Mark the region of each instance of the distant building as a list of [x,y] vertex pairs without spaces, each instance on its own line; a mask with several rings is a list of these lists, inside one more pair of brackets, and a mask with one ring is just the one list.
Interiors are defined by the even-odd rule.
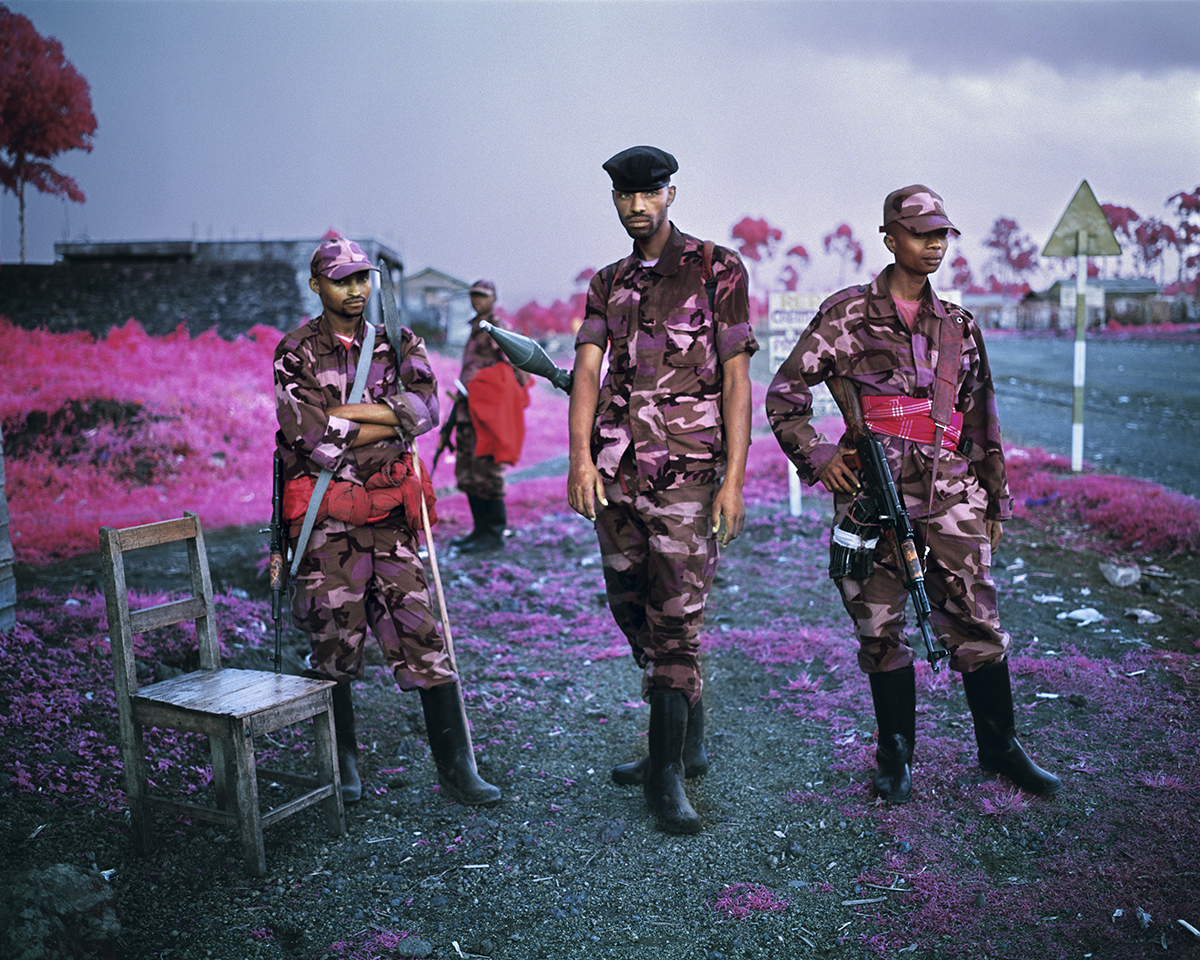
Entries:
[[[215,327],[223,337],[233,337],[259,324],[285,330],[320,312],[319,300],[309,287],[310,259],[320,238],[297,240],[255,241],[162,241],[55,244],[57,262],[49,265],[4,264],[0,269],[0,313],[22,327],[64,332],[81,329],[100,335],[133,317],[152,335],[168,334],[184,321],[193,335]],[[358,240],[373,262],[387,265],[397,290],[403,289],[403,264],[397,252],[376,240]],[[422,336],[437,341],[445,338],[445,326],[421,329],[421,317],[406,317]],[[369,315],[373,322],[382,322],[379,296],[369,301]]]
[[[1087,328],[1099,327],[1111,321],[1124,325],[1133,325],[1169,322],[1171,303],[1160,298],[1160,286],[1152,280],[1145,278],[1088,278],[1086,292]],[[1074,329],[1076,321],[1076,282],[1074,278],[1056,281],[1046,291],[1028,293],[1019,305],[1018,326],[1022,329]]]
[[980,293],[962,292],[961,305],[971,313],[981,328],[990,329],[1015,329],[1018,324],[1018,310],[1021,299],[1019,295],[1014,295],[1003,292],[984,292]]
[[469,300],[470,283],[452,277],[433,268],[427,268],[405,279],[405,299],[412,316],[426,328],[440,330],[445,343],[464,344],[467,340],[470,321],[474,315]]

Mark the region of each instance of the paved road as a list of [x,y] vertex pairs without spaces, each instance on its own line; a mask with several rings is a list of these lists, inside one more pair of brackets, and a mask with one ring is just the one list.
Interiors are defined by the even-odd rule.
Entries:
[[[1088,340],[1086,351],[1084,426],[1084,459],[1102,471],[1147,479],[1194,497],[1200,497],[1200,342]],[[996,386],[1002,430],[1006,443],[1040,448],[1070,457],[1072,436],[1074,340],[1069,337],[1054,339],[993,335],[986,340]]]
[[[1087,345],[1084,427],[1084,459],[1100,470],[1149,480],[1200,499],[1200,342],[1090,340]],[[1070,335],[1057,339],[994,333],[985,336],[996,386],[1002,431],[1006,444],[1036,447],[1070,458],[1072,433],[1074,341]],[[764,349],[751,365],[754,378],[768,383],[771,377]]]

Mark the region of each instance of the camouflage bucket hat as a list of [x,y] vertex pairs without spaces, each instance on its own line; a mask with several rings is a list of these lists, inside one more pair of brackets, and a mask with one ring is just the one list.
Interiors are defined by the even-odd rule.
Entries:
[[314,274],[320,274],[332,280],[339,280],[351,274],[367,270],[378,270],[358,244],[345,238],[337,237],[323,241],[314,252],[311,261],[311,266]]
[[959,236],[960,232],[947,217],[942,197],[924,185],[915,184],[894,191],[888,195],[884,203],[884,221],[879,232],[885,232],[890,225],[897,224],[915,233],[924,233],[940,229],[947,229]]

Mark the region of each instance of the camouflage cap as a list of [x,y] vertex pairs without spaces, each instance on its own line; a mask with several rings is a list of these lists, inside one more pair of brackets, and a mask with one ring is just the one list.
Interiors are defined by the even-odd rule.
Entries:
[[313,275],[319,274],[333,280],[338,280],[352,274],[366,270],[378,270],[358,244],[345,238],[336,237],[323,241],[314,252],[310,264]]
[[629,148],[612,157],[601,166],[611,177],[614,190],[625,192],[643,192],[657,190],[668,184],[672,175],[678,170],[678,163],[672,155],[655,147],[642,145]]
[[478,293],[488,296],[496,296],[496,288],[494,282],[484,279],[476,281],[470,288],[469,293],[474,294]]
[[890,225],[897,224],[915,233],[923,233],[945,228],[956,234],[961,233],[947,217],[942,197],[924,185],[914,184],[894,191],[888,195],[884,203],[884,221],[879,232],[885,232]]

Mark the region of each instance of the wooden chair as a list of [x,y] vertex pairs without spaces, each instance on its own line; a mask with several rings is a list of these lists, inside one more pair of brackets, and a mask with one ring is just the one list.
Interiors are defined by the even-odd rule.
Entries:
[[[134,844],[144,854],[153,849],[152,809],[156,809],[238,827],[249,872],[261,877],[267,872],[262,829],[313,804],[321,804],[330,833],[341,836],[346,830],[335,750],[331,690],[335,683],[261,671],[221,668],[212,586],[200,521],[195,513],[186,512],[183,518],[120,529],[105,526],[99,531],[122,749]],[[217,807],[177,801],[149,794],[143,728],[149,726],[198,733],[209,737]],[[127,551],[185,540],[193,589],[191,597],[130,611],[124,556]],[[201,669],[138,689],[132,638],[139,633],[187,621],[195,621]],[[255,737],[311,719],[314,728],[316,777],[261,769],[256,764]],[[264,812],[260,808],[257,779],[295,785],[307,792]]]

